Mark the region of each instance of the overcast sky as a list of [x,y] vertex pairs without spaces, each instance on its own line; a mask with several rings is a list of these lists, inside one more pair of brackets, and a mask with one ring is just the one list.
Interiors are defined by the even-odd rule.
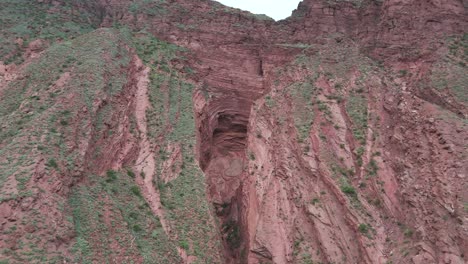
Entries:
[[298,4],[301,0],[216,0],[225,5],[249,11],[255,14],[265,14],[272,18],[276,20],[280,20],[286,18],[290,16],[293,10],[297,8]]

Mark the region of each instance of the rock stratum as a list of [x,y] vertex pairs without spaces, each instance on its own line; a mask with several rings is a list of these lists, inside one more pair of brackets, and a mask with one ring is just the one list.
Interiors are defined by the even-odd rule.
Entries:
[[467,1],[457,0],[304,0],[288,19],[276,22],[270,18],[227,7],[214,1],[162,0],[0,0],[0,263],[300,263],[463,264],[468,260],[468,92],[467,83],[468,29]]

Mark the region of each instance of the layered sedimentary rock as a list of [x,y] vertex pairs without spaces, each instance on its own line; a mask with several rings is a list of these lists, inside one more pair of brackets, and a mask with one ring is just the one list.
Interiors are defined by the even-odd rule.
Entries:
[[[49,14],[34,19],[47,22],[16,39],[18,45],[5,46],[0,67],[1,132],[0,143],[2,168],[0,214],[2,258],[15,264],[47,261],[132,263],[465,263],[468,252],[467,172],[468,108],[466,66],[467,28],[466,6],[460,1],[438,1],[304,0],[287,20],[276,21],[208,1],[87,1],[42,1],[32,4],[33,10]],[[12,18],[5,19],[4,39],[12,39],[21,32]],[[50,28],[50,21],[69,21],[70,29]],[[4,3],[5,11],[18,7],[14,3]]]

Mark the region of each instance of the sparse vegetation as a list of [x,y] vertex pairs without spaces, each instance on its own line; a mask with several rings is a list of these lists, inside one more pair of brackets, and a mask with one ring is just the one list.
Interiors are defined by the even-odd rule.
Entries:
[[[99,129],[92,133],[88,130],[96,125],[99,119],[92,104],[108,96],[107,102],[112,102],[112,96],[121,90],[127,78],[126,71],[129,61],[128,50],[123,49],[123,41],[119,31],[111,29],[101,29],[74,39],[61,38],[61,43],[53,43],[54,38],[50,38],[51,43],[43,46],[45,50],[39,58],[33,60],[22,68],[22,74],[26,77],[7,83],[8,89],[0,99],[0,118],[7,129],[0,129],[0,189],[0,201],[21,199],[30,197],[36,201],[40,201],[39,197],[45,193],[49,198],[46,203],[53,211],[58,204],[62,204],[60,211],[66,213],[66,197],[50,192],[51,186],[61,183],[64,178],[74,181],[76,176],[88,180],[88,174],[77,173],[85,166],[93,167],[93,162],[98,162],[102,154],[100,146],[96,146],[94,157],[84,158],[72,142],[89,142],[92,146],[98,138],[110,137],[109,130]],[[57,215],[54,210],[54,217],[46,217],[36,210],[28,210],[23,218],[31,222],[21,222],[22,229],[33,222],[35,233],[18,234],[18,242],[24,247],[7,256],[19,263],[51,263],[64,261],[64,256],[43,244],[47,241],[69,239],[61,236],[74,229],[67,220],[59,225],[51,235],[32,236],[49,228]],[[1,20],[9,17],[3,15],[9,8],[25,4],[20,8],[28,8],[28,5],[40,5],[40,7],[31,7],[32,11],[53,6],[46,2],[40,4],[34,1],[30,3],[6,1],[0,3]],[[45,157],[45,172],[38,167],[39,172],[44,174],[44,181],[40,184],[29,184],[32,177],[31,165]],[[91,254],[90,241],[84,238],[77,238],[75,249],[84,254]],[[16,179],[18,193],[4,192],[12,178]],[[104,175],[101,184],[114,184],[118,179]],[[61,27],[61,22],[54,25],[40,25],[42,31],[52,27]],[[78,109],[86,109],[78,121],[74,120]],[[111,124],[109,116],[101,114],[100,120]],[[29,37],[38,36],[34,34],[23,38],[26,44]],[[72,122],[77,122],[76,127],[72,126]],[[59,10],[64,6],[55,6]],[[2,31],[0,35],[9,33]],[[25,22],[32,21],[29,17]]]
[[182,157],[181,163],[175,166],[180,166],[181,171],[176,178],[166,184],[160,179],[155,179],[155,184],[159,189],[161,197],[161,202],[165,211],[167,221],[171,223],[173,232],[179,239],[178,243],[185,241],[180,247],[186,249],[188,254],[196,256],[200,261],[209,263],[216,262],[219,242],[210,240],[216,230],[209,215],[210,207],[205,198],[205,181],[202,173],[194,159],[195,134],[195,124],[192,101],[193,85],[185,82],[179,72],[173,69],[169,62],[174,58],[181,59],[179,53],[184,52],[181,48],[158,40],[142,30],[134,41],[139,55],[145,63],[152,68],[150,73],[149,100],[152,106],[146,110],[148,132],[148,136],[153,139],[162,138],[157,143],[160,147],[160,152],[156,159],[157,175],[161,175],[162,163],[168,159],[169,155],[167,148],[169,144],[180,144]]
[[363,155],[365,150],[363,146],[358,147],[355,151],[356,157],[357,157],[356,161],[357,159],[357,164],[360,166],[362,166],[363,161],[362,160],[362,155]]
[[108,170],[106,173],[107,178],[106,181],[107,182],[112,182],[116,180],[117,178],[117,172],[112,170]]
[[413,235],[413,230],[410,228],[405,228],[404,232],[403,232],[405,237],[412,237]]
[[340,166],[336,164],[332,164],[331,169],[335,177],[343,176],[348,177],[348,176],[352,176],[354,173],[353,169],[348,169]]
[[357,195],[355,188],[349,185],[344,184],[340,186],[342,187],[341,188],[342,192],[350,196],[354,196],[353,197]]
[[[145,263],[162,262],[168,263],[180,261],[174,245],[166,236],[159,221],[151,212],[141,195],[135,195],[140,192],[137,186],[127,187],[132,184],[132,178],[123,176],[120,172],[112,171],[110,175],[115,175],[115,180],[109,182],[101,177],[90,175],[89,179],[94,183],[89,186],[80,186],[73,193],[69,201],[77,237],[74,249],[76,257],[75,261],[85,263],[91,260],[95,254],[104,254],[111,256],[116,253],[111,249],[110,244],[120,245],[128,256],[141,256]],[[112,220],[111,224],[106,224],[104,216],[101,212],[109,214]],[[156,237],[151,235],[157,233]]]
[[54,158],[50,158],[47,163],[46,165],[53,168],[57,168],[58,166],[58,165],[55,159]]
[[369,232],[369,228],[367,224],[365,224],[361,223],[358,227],[359,232],[361,232],[363,234],[367,234]]
[[366,141],[366,133],[368,125],[367,115],[367,100],[364,96],[355,94],[351,94],[346,103],[346,108],[347,112],[353,123],[353,134],[356,140],[358,140],[363,146]]
[[265,101],[266,105],[270,108],[273,108],[275,106],[275,102],[272,98],[272,97],[268,95],[268,96],[265,97]]
[[132,178],[135,178],[135,172],[134,174],[133,170],[129,169],[127,169],[127,175]]
[[130,189],[133,194],[139,197],[142,197],[139,187],[134,185],[135,186],[131,186]]
[[341,177],[340,180],[340,188],[343,193],[347,196],[348,196],[350,200],[352,205],[357,208],[361,208],[361,204],[359,200],[357,191],[356,190],[349,182],[347,178],[343,177]]
[[[201,92],[209,104],[219,99],[219,87],[207,87],[216,83],[222,84],[222,76],[215,76],[220,67],[229,71],[228,64],[205,68],[205,59],[218,60],[217,55],[211,58],[190,54],[206,47],[206,41],[195,36],[209,32],[183,20],[194,14],[185,4],[169,3],[164,0],[135,0],[104,9],[99,1],[87,0],[39,1],[2,0],[0,4],[0,60],[8,64],[21,64],[30,41],[39,39],[41,53],[18,67],[13,67],[14,73],[0,76],[0,204],[22,212],[8,219],[2,232],[7,238],[1,255],[10,259],[0,263],[110,263],[116,261],[146,263],[182,263],[178,248],[199,263],[222,263],[220,237],[243,261],[249,253],[243,246],[243,232],[230,203],[222,202],[223,218],[214,220],[210,199],[206,199],[207,180],[195,159],[199,156],[194,109],[193,92],[204,79],[204,69],[215,70]],[[364,210],[382,208],[385,201],[376,191],[383,190],[385,182],[376,178],[366,183],[360,176],[378,176],[380,163],[390,161],[389,167],[397,173],[397,184],[408,182],[402,172],[408,164],[391,161],[382,141],[376,141],[375,130],[387,138],[383,125],[391,125],[391,133],[406,129],[387,117],[397,102],[383,116],[382,128],[373,124],[379,113],[371,112],[368,106],[381,112],[382,102],[380,88],[399,96],[401,91],[389,87],[386,79],[371,75],[374,69],[359,43],[338,33],[318,37],[314,43],[273,44],[250,37],[243,42],[242,34],[249,35],[256,20],[271,19],[264,16],[252,15],[231,9],[207,11],[211,13],[233,12],[231,30],[241,30],[241,34],[232,36],[250,46],[241,55],[251,56],[250,51],[258,51],[259,57],[267,47],[271,59],[279,49],[282,55],[269,61],[265,72],[277,66],[277,76],[264,75],[275,81],[270,93],[264,97],[266,108],[255,101],[248,127],[257,141],[275,147],[274,154],[289,148],[273,158],[274,163],[250,162],[255,171],[249,171],[258,191],[268,188],[261,179],[272,170],[287,171],[287,178],[280,175],[266,176],[276,177],[291,203],[316,212],[335,212],[336,194],[330,181],[336,181],[346,201],[357,208],[362,197],[375,207],[360,206],[355,219],[378,225],[384,217]],[[466,53],[468,34],[447,39],[447,52],[441,60],[431,63],[430,76],[419,83],[439,97],[429,102],[426,92],[418,95],[435,114],[438,110],[435,106],[446,99],[450,104],[452,118],[462,119],[463,113],[456,113],[459,103],[466,104]],[[142,137],[139,124],[141,114],[146,114],[149,147],[156,151],[154,175],[146,175],[158,189],[163,212],[159,220],[153,203],[149,205],[145,199],[149,189],[139,186],[145,174],[136,175],[135,152]],[[315,263],[312,257],[324,260],[326,252],[298,229],[293,238],[293,251],[287,259],[295,263]],[[134,111],[136,82],[135,51],[149,69],[148,93],[150,104],[145,113]],[[401,224],[401,232],[389,237],[404,235],[404,247],[391,258],[417,254],[411,243],[421,234]],[[390,73],[397,83],[405,79],[411,93],[417,76],[405,70]],[[253,85],[257,78],[243,78],[254,71],[255,62],[241,59],[237,65],[244,68],[239,76]],[[150,32],[171,33],[167,38],[197,48],[191,51],[158,39]],[[145,19],[165,15],[170,5],[177,23],[164,18],[164,23],[143,23]],[[227,61],[243,44],[229,45],[230,35],[222,46]],[[370,224],[362,223],[353,227],[369,238],[377,233]],[[284,67],[270,64],[297,53],[297,60]],[[259,23],[263,30],[276,27],[288,28],[289,23]],[[362,0],[329,0],[329,6],[345,1],[361,6]],[[368,155],[365,150],[382,147],[385,158],[383,162],[379,152]],[[287,211],[279,208],[279,221],[287,222]],[[440,215],[446,223],[457,222],[446,212]],[[302,192],[312,185],[312,193],[322,190],[316,197]],[[190,38],[171,35],[191,30]],[[246,150],[247,159],[256,160],[254,153]],[[454,141],[453,155],[458,155],[458,141]],[[300,7],[294,15],[305,15],[304,7]],[[163,223],[168,223],[172,232],[164,232]],[[372,145],[366,145],[367,137],[373,135]],[[342,262],[359,261],[342,256]],[[411,159],[416,151],[404,150]],[[296,134],[297,141],[283,143]],[[396,195],[407,193],[404,184],[401,189]],[[262,154],[272,148],[261,148],[257,153]],[[468,213],[468,205],[465,201],[463,211]],[[114,28],[95,28],[114,24]],[[237,96],[237,91],[229,90],[230,95]],[[411,66],[410,71],[424,74]],[[439,44],[437,52],[446,52]],[[131,29],[121,24],[131,22]],[[238,169],[245,169],[243,159]],[[394,241],[384,246],[394,247]],[[248,90],[249,96],[258,92]],[[463,130],[457,125],[453,131]],[[416,119],[414,125],[423,124]],[[263,75],[263,69],[256,74]]]
[[306,49],[311,47],[311,45],[303,43],[285,43],[281,44],[277,44],[278,46],[294,48]]
[[183,240],[179,242],[179,246],[185,250],[189,250],[189,245],[187,241]]
[[367,171],[369,176],[376,176],[379,168],[376,161],[374,160],[376,159],[371,159],[368,164],[367,167]]
[[444,59],[439,61],[433,65],[429,84],[423,81],[420,88],[424,89],[433,88],[440,91],[448,91],[453,95],[455,99],[466,104],[468,101],[468,93],[466,93],[466,83],[468,83],[468,77],[466,74],[466,66],[468,58],[468,38],[466,33],[464,36],[453,36],[446,41],[446,44],[449,48],[447,55],[446,53]]
[[313,198],[311,202],[314,206],[315,205],[319,203],[320,201],[320,199],[318,198]]
[[[0,34],[0,61],[6,62],[6,64],[22,62],[22,56],[29,42],[36,39],[57,40],[62,40],[74,37],[89,32],[95,28],[99,21],[94,20],[94,15],[89,13],[85,10],[78,12],[71,6],[54,5],[51,3],[41,3],[37,1],[26,1],[4,0],[0,4],[0,23],[2,27]],[[21,45],[14,41],[17,39],[22,39]],[[59,9],[54,12],[47,12],[53,8]]]
[[293,109],[293,113],[294,123],[296,128],[298,132],[298,141],[301,143],[305,141],[309,137],[309,133],[314,120],[314,112],[312,100],[312,97],[317,90],[313,84],[316,78],[309,78],[308,80],[302,83],[296,83],[289,87],[289,93],[294,101]]
[[407,70],[400,70],[398,73],[399,77],[403,77],[407,76],[408,72]]

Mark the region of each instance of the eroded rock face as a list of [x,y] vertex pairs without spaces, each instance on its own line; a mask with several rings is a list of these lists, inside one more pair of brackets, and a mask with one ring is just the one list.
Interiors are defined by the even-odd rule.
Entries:
[[[465,20],[461,7],[457,2],[443,7],[445,15],[433,8],[424,7],[429,3],[376,2],[365,3],[359,8],[351,3],[338,3],[332,6],[320,1],[304,1],[291,18],[277,25],[270,25],[267,41],[255,48],[260,55],[262,85],[252,85],[248,92],[258,91],[261,96],[242,105],[249,108],[249,114],[240,115],[237,109],[226,116],[227,123],[221,121],[229,110],[207,110],[216,114],[211,119],[210,131],[200,130],[200,137],[212,137],[213,146],[207,151],[207,143],[201,143],[200,161],[203,168],[208,158],[212,161],[205,171],[208,178],[209,192],[222,222],[221,228],[228,252],[228,262],[239,263],[299,263],[313,260],[328,263],[383,263],[387,261],[402,262],[412,254],[412,262],[462,262],[467,249],[465,239],[458,240],[465,224],[455,217],[453,227],[441,230],[450,233],[444,243],[455,253],[443,253],[437,249],[438,241],[427,237],[427,230],[437,226],[428,222],[437,221],[428,211],[437,210],[443,216],[445,208],[432,204],[426,213],[413,211],[412,201],[426,202],[428,198],[447,199],[435,193],[409,198],[408,192],[414,185],[405,185],[397,164],[413,164],[406,151],[391,152],[397,145],[384,136],[394,124],[404,125],[401,116],[411,116],[420,111],[407,106],[398,108],[397,112],[388,109],[384,103],[389,93],[405,98],[427,72],[427,63],[413,63],[424,58],[437,59],[432,52],[438,47],[427,44],[427,39],[438,35],[423,33],[434,30],[454,34],[462,33],[458,23]],[[353,56],[355,47],[349,46],[346,38],[355,38],[362,43],[356,49],[366,51],[377,59],[396,65],[393,71],[410,71],[413,76],[404,76],[392,83],[388,74],[372,68],[372,76],[362,68],[366,64],[363,57],[347,62],[347,58],[332,55],[335,49],[344,56]],[[322,44],[318,49],[331,49],[320,59],[298,68],[296,47],[290,47],[283,50],[271,47],[276,43]],[[309,83],[318,89],[305,105],[285,88],[298,83]],[[243,86],[235,87],[237,99],[224,98],[208,100],[207,105],[237,105],[246,92]],[[299,127],[295,115],[317,115],[308,119],[305,138],[297,142]],[[234,92],[232,83],[215,83],[216,91]],[[432,160],[430,171],[457,167]],[[364,107],[362,115],[366,124],[358,124],[353,107]],[[416,184],[417,188],[440,188],[426,182]],[[419,170],[412,178],[417,181],[426,174]],[[416,19],[410,15],[421,8],[425,11]],[[354,103],[356,90],[364,94],[361,100]],[[412,96],[411,102],[432,105]],[[452,199],[461,195],[459,190],[449,192]],[[240,119],[249,121],[247,128],[239,124]],[[338,72],[339,64],[346,64],[344,71]],[[423,17],[438,17],[434,23]],[[436,178],[445,178],[446,173],[440,172]],[[430,117],[438,112],[423,111]],[[280,26],[288,29],[277,35]],[[231,60],[226,56],[222,63],[229,64]],[[219,75],[231,76],[236,70]],[[411,241],[409,246],[402,246],[404,241]],[[318,109],[309,105],[318,102]],[[277,74],[287,68],[287,74]],[[360,125],[363,135],[357,135]],[[463,180],[451,179],[463,185]],[[337,34],[331,41],[328,35]],[[243,165],[248,169],[239,173]],[[225,146],[230,146],[224,151],[218,152]],[[205,83],[211,83],[208,75]],[[343,99],[335,99],[338,93]],[[422,153],[435,151],[426,149]],[[409,134],[400,138],[410,138]]]
[[[92,101],[82,101],[81,116],[91,115],[88,135],[82,132],[74,121],[75,140],[66,138],[65,142],[80,149],[80,165],[73,181],[65,171],[48,175],[58,186],[45,188],[62,194],[51,203],[58,206],[78,183],[87,187],[89,174],[103,175],[110,170],[136,169],[134,193],[145,201],[158,220],[145,225],[161,256],[150,250],[158,261],[192,263],[405,263],[465,263],[468,255],[467,175],[468,103],[466,80],[467,17],[465,5],[461,1],[349,0],[304,0],[288,19],[277,22],[261,19],[249,13],[227,8],[213,1],[110,1],[72,2],[76,10],[92,10],[101,26],[126,25],[133,39],[148,35],[185,48],[180,57],[173,56],[167,43],[154,47],[147,43],[136,47],[119,39],[119,52],[132,58],[120,67],[127,81],[120,93],[99,95]],[[24,66],[0,66],[0,95],[21,72],[48,44],[37,40],[30,43]],[[10,228],[30,208],[42,204],[26,198],[20,202],[13,200],[0,203],[0,225]],[[144,217],[134,212],[114,215],[108,201],[106,197],[105,224],[111,229],[111,221],[135,221]],[[65,224],[60,227],[64,241],[53,241],[63,255],[72,256],[72,228]],[[18,238],[33,228],[25,227],[16,232],[14,237],[4,234],[3,245],[14,251]],[[120,253],[114,260],[142,263],[147,258],[132,251],[129,258]],[[74,76],[66,71],[51,87],[59,91]],[[43,178],[47,160],[38,158],[35,168],[37,181]],[[101,130],[96,129],[109,104],[113,111]],[[62,221],[66,214],[54,211],[54,221]],[[140,232],[141,226],[134,224],[129,232]],[[17,182],[11,177],[6,187],[16,186]],[[96,245],[100,237],[96,234],[89,244]],[[32,108],[25,102],[20,108],[27,112]],[[94,154],[103,146],[109,154]],[[197,240],[201,235],[209,235],[210,241]],[[103,262],[105,258],[96,252],[93,257]],[[104,73],[105,80],[120,74]],[[205,177],[197,177],[198,165]],[[69,101],[79,97],[70,92]],[[113,54],[102,54],[105,61]],[[113,90],[107,83],[102,90]],[[205,187],[206,196],[198,194]],[[112,249],[120,249],[116,241]],[[110,133],[112,127],[119,133]]]

